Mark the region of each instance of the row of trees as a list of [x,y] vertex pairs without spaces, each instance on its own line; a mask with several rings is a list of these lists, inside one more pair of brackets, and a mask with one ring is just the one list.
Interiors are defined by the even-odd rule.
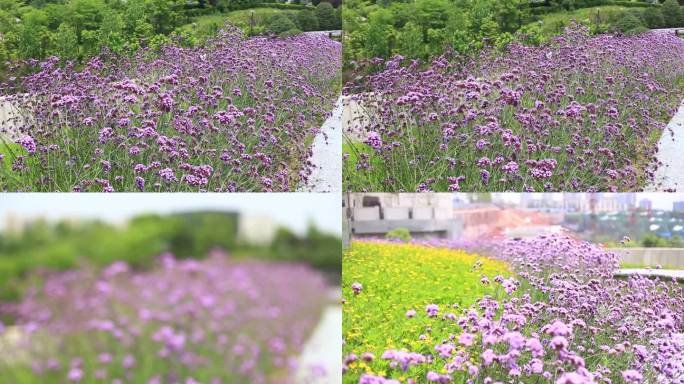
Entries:
[[480,48],[485,44],[502,44],[510,40],[512,34],[523,25],[528,16],[527,0],[417,0],[413,2],[387,2],[379,0],[375,5],[362,0],[346,0],[344,18],[347,36],[344,49],[345,61],[374,57],[387,58],[397,53],[410,58],[427,58],[442,52],[445,46],[464,52]]
[[341,271],[341,239],[337,236],[321,232],[312,224],[306,234],[300,235],[292,232],[286,228],[280,228],[271,245],[259,246],[245,243],[238,238],[238,216],[232,213],[216,212],[198,212],[166,216],[146,215],[134,218],[122,228],[98,221],[76,223],[64,221],[55,224],[40,220],[32,223],[19,233],[0,233],[0,298],[16,295],[22,279],[38,269],[64,270],[77,267],[83,263],[97,267],[121,260],[138,269],[148,269],[154,264],[156,256],[164,252],[170,252],[181,258],[203,258],[214,248],[222,248],[238,257],[242,255],[268,259],[304,262],[324,271],[337,272]]
[[342,28],[341,7],[335,8],[328,2],[318,3],[314,11],[307,10],[303,10],[296,13],[289,12],[280,14],[276,14],[271,17],[266,28],[267,32],[280,35],[287,34],[294,34],[303,31],[330,30],[338,30]]
[[[83,60],[101,52],[104,47],[114,53],[133,52],[143,45],[156,46],[169,41],[169,35],[180,30],[180,26],[190,23],[193,16],[215,12],[222,12],[253,7],[263,3],[259,0],[203,0],[195,4],[189,3],[185,0],[78,0],[58,1],[34,0],[27,7],[22,0],[0,0],[0,80],[2,76],[4,62],[31,59],[43,59],[54,54],[65,60]],[[341,10],[333,7],[340,4],[337,0],[330,2],[320,2],[315,8],[278,3],[272,6],[299,7],[297,17],[294,12],[291,17],[295,30],[341,29]]]
[[684,27],[684,6],[680,6],[677,0],[666,0],[661,7],[651,7],[644,9],[632,9],[625,11],[613,26],[613,29],[620,31],[626,34],[638,34],[654,28],[665,28]]
[[114,52],[137,49],[143,40],[150,40],[169,33],[178,26],[189,21],[184,12],[185,0],[134,0],[114,2],[101,0],[74,0],[64,3],[49,3],[40,7],[26,6],[19,0],[0,0],[0,60],[27,59],[42,59],[50,55],[58,55],[66,59],[77,59],[98,54],[103,46]]
[[427,59],[443,53],[445,49],[452,49],[459,53],[476,52],[485,45],[502,47],[512,41],[516,32],[523,32],[520,36],[525,43],[538,44],[546,38],[539,24],[535,22],[542,14],[549,12],[563,12],[576,8],[608,4],[621,5],[627,8],[614,25],[609,23],[592,29],[595,33],[616,29],[631,33],[637,33],[649,28],[656,28],[684,26],[684,17],[677,0],[667,0],[662,4],[652,4],[642,1],[612,0],[551,0],[532,8],[528,0],[417,0],[410,2],[392,2],[385,0],[345,0],[344,24],[346,34],[343,53],[346,70],[353,70],[352,63],[362,60],[377,57],[386,59],[398,54],[408,58]]

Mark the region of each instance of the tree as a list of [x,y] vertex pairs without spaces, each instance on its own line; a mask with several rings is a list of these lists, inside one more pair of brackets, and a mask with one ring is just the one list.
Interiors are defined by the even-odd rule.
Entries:
[[25,59],[44,59],[45,53],[49,39],[49,32],[46,27],[47,21],[47,16],[42,10],[32,9],[23,15],[23,25],[19,34],[19,52],[21,57]]
[[661,11],[659,8],[652,6],[646,9],[643,14],[643,19],[646,25],[650,28],[662,28],[665,24],[665,20]]
[[60,24],[55,35],[55,49],[58,56],[64,61],[77,58],[78,54],[78,44],[76,30],[68,23],[65,22]]
[[666,27],[677,27],[682,25],[682,14],[680,6],[677,0],[666,0],[663,4],[661,8],[664,19],[664,23]]
[[409,58],[423,58],[423,35],[420,27],[413,22],[409,22],[403,27],[399,33],[397,44],[398,46],[398,53]]
[[269,20],[267,28],[267,31],[277,35],[281,35],[287,32],[297,30],[297,27],[293,21],[285,14],[277,13],[272,16]]
[[126,3],[126,7],[123,11],[124,30],[126,35],[134,35],[134,33],[140,20],[146,21],[145,0],[130,0]]
[[372,57],[389,58],[389,46],[386,29],[390,27],[381,21],[379,17],[373,17],[378,11],[372,14],[369,20],[366,39],[365,49],[368,53],[368,56]]
[[96,31],[102,22],[105,9],[104,3],[96,0],[74,0],[70,3],[72,16],[72,24],[75,28],[79,40],[82,44],[82,31]]
[[311,31],[318,30],[319,26],[318,20],[313,12],[308,10],[304,10],[297,14],[297,23],[299,27],[302,31]]
[[121,53],[124,48],[125,40],[123,35],[124,23],[120,14],[110,10],[105,17],[99,30],[99,38],[101,46],[106,46],[114,52]]
[[337,16],[335,11],[331,4],[327,2],[322,2],[316,6],[315,13],[318,20],[319,26],[320,29],[325,30],[335,29],[338,24]]
[[[494,7],[495,13],[495,18],[501,30],[505,32],[515,32],[518,28],[522,26],[522,15],[520,10],[522,6],[519,0],[501,0],[496,2]],[[574,8],[574,3],[572,3],[572,8]],[[564,0],[568,2],[572,0]]]
[[182,9],[182,0],[146,0],[145,5],[146,5],[145,12],[147,14],[149,23],[153,26],[155,34],[168,34],[179,25],[183,19],[182,14],[176,10]]

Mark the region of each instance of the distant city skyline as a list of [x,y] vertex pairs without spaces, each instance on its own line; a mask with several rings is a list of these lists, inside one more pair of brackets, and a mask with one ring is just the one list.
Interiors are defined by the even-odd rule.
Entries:
[[114,223],[122,223],[134,216],[147,213],[166,214],[182,212],[208,210],[235,211],[243,214],[269,216],[276,222],[298,233],[304,233],[311,221],[322,231],[341,234],[340,194],[333,193],[317,194],[280,193],[210,194],[185,193],[163,194],[74,194],[3,194],[0,198],[0,230],[4,230],[5,221],[10,214],[25,220],[32,220],[41,217],[51,221],[57,221],[61,219],[97,219]]
[[[650,200],[652,204],[652,209],[673,211],[674,202],[684,202],[684,193],[662,193],[640,192],[632,193],[635,197],[636,204],[643,200]],[[520,204],[523,194],[517,193],[492,193],[499,199],[508,203],[515,204]],[[543,193],[551,198],[560,201],[563,197],[564,193]]]

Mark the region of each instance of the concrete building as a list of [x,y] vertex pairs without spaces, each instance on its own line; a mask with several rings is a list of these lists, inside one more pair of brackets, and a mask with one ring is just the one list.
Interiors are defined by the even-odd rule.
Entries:
[[638,205],[639,209],[649,211],[653,210],[652,209],[652,201],[649,199],[643,199],[641,200],[640,200]]
[[241,214],[238,218],[238,239],[253,245],[267,245],[271,243],[275,236],[279,225],[269,216],[265,215],[259,215]]
[[633,193],[567,193],[563,195],[563,208],[566,213],[578,212],[591,213],[604,213],[627,212],[633,210],[636,206],[636,195]]
[[456,238],[461,233],[462,224],[453,217],[453,195],[449,193],[432,193],[426,194],[404,193],[352,193],[344,196],[343,203],[343,216],[348,222],[349,235],[355,237],[381,237],[391,230],[397,228],[407,228],[414,237],[429,237]]
[[541,211],[555,211],[563,209],[563,195],[559,193],[524,193],[520,195],[520,208],[525,209]]
[[680,213],[684,213],[684,201],[678,201],[673,203],[673,212]]

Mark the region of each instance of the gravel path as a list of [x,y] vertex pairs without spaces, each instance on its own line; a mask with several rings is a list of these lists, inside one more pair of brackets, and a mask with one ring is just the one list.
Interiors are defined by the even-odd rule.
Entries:
[[647,191],[671,191],[679,189],[684,190],[684,156],[681,155],[684,153],[684,102],[683,102],[663,133],[658,144],[659,150],[657,156],[661,164],[656,171],[655,180],[653,184],[647,187]]
[[309,186],[300,187],[300,191],[311,192],[341,192],[342,168],[341,164],[342,150],[342,138],[341,119],[343,107],[341,97],[337,102],[331,116],[326,120],[314,140],[313,147],[313,153],[309,160],[314,164],[314,170],[309,181]]

